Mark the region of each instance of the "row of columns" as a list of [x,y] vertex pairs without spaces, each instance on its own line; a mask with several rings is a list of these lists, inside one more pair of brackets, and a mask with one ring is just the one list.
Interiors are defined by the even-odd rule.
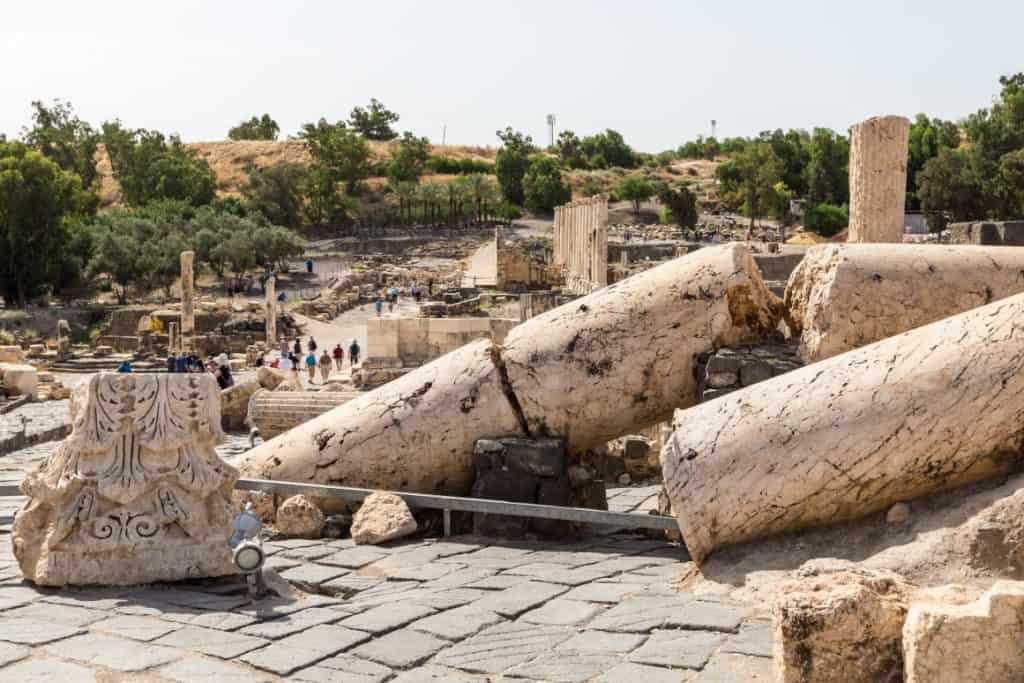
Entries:
[[566,204],[555,208],[554,238],[554,263],[564,269],[568,288],[579,294],[586,294],[607,284],[607,250],[608,214],[607,195],[599,195]]

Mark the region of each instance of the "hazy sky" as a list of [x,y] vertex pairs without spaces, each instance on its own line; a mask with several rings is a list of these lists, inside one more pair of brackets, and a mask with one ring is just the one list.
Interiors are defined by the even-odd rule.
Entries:
[[825,126],[840,130],[869,115],[922,113],[955,119],[990,103],[1000,74],[1024,70],[1024,2],[1011,0],[847,1],[611,0],[607,1],[545,0],[320,1],[210,0],[65,2],[12,0],[0,5],[0,131],[15,135],[28,122],[30,100],[59,98],[71,101],[81,116],[94,124],[117,117],[127,125],[180,133],[186,141],[223,139],[229,127],[252,114],[269,112],[289,135],[307,120],[346,118],[351,108],[376,97],[402,116],[398,126],[439,142],[446,123],[448,143],[496,145],[495,130],[510,125],[546,142],[545,114],[556,114],[558,128],[585,134],[611,126],[641,151],[660,151],[710,130],[710,119],[718,119],[718,136],[751,135],[768,128]]

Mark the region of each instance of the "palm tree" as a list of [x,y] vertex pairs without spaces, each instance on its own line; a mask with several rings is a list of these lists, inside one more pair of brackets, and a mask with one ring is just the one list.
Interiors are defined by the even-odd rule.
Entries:
[[428,208],[430,216],[429,221],[430,225],[435,225],[440,204],[445,196],[445,191],[443,187],[436,183],[422,183],[418,189],[418,196],[424,207],[424,220],[427,221],[427,214]]
[[415,183],[408,181],[402,181],[395,184],[390,185],[392,191],[399,203],[399,219],[403,221],[407,212],[411,219],[412,212],[412,201],[416,194],[417,188]]
[[466,176],[459,176],[447,185],[449,204],[449,218],[450,222],[457,220],[462,218],[462,207],[469,193],[469,189]]
[[490,198],[493,184],[486,175],[479,173],[473,173],[465,177],[466,186],[467,192],[474,202],[475,210],[475,220],[478,222],[484,220],[486,201]]

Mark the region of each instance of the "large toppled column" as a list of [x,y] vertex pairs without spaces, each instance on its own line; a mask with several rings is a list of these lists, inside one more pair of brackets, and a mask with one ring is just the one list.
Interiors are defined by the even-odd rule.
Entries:
[[877,242],[902,243],[904,229],[909,127],[909,120],[899,116],[883,116],[870,118],[852,126],[849,157],[850,214],[848,243]]
[[13,549],[25,578],[39,585],[123,585],[235,574],[228,543],[233,517],[229,499],[238,472],[218,457],[213,447],[222,437],[217,386],[212,376],[197,374],[99,374],[77,388],[72,401],[73,432],[56,451],[22,482],[21,491],[30,498],[14,520]]
[[180,342],[183,349],[191,348],[195,327],[194,304],[194,251],[183,251],[180,256],[182,301],[181,300],[181,313]]
[[815,362],[1024,291],[1024,248],[967,246],[858,244],[854,245],[824,245],[811,248],[791,275],[785,294],[787,320],[794,335],[800,337],[800,353],[804,362]]
[[429,492],[467,494],[473,477],[472,454],[474,443],[480,438],[565,436],[573,452],[667,418],[675,407],[692,405],[697,398],[693,368],[697,354],[719,345],[758,340],[777,326],[779,301],[765,287],[750,252],[739,244],[705,249],[647,271],[534,318],[513,329],[502,346],[487,340],[478,340],[269,441],[246,454],[240,466],[247,476]]
[[1024,294],[1019,294],[886,340],[839,355],[675,414],[673,435],[662,452],[665,484],[689,551],[698,563],[717,547],[776,533],[864,516],[894,503],[965,484],[1018,466],[1024,432]]

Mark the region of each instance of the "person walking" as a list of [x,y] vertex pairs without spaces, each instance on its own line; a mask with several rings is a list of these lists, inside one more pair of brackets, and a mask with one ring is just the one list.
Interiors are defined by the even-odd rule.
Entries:
[[291,368],[296,383],[301,384],[299,376],[300,368],[300,357],[295,354],[290,354],[289,356]]
[[302,352],[302,346],[300,338],[296,338],[293,345],[292,352],[295,356],[301,356]]
[[356,339],[352,339],[349,349],[350,365],[354,368],[359,362],[360,353],[361,349]]
[[340,372],[342,370],[344,358],[344,351],[340,343],[338,343],[333,350],[333,356],[335,364],[336,370]]
[[292,363],[289,355],[287,351],[281,353],[278,361],[277,362],[277,368],[282,371],[287,372],[292,370]]
[[314,264],[312,259],[311,258],[306,260],[306,265],[307,273],[313,274],[313,266]]
[[318,348],[317,344],[312,336],[309,339],[307,346],[307,350],[310,352],[315,352]]
[[380,317],[382,312],[383,306],[383,300],[379,294],[375,302],[375,307],[377,316]]
[[178,356],[176,360],[176,372],[181,373],[187,372],[187,358],[183,350]]
[[314,351],[310,351],[306,357],[305,362],[308,375],[308,381],[312,384],[315,380],[315,375],[317,364],[317,358]]
[[399,302],[399,292],[398,288],[393,286],[391,289],[391,296],[396,306]]
[[327,383],[331,371],[332,363],[331,357],[326,348],[322,352],[322,353],[319,359],[319,366],[322,382]]

